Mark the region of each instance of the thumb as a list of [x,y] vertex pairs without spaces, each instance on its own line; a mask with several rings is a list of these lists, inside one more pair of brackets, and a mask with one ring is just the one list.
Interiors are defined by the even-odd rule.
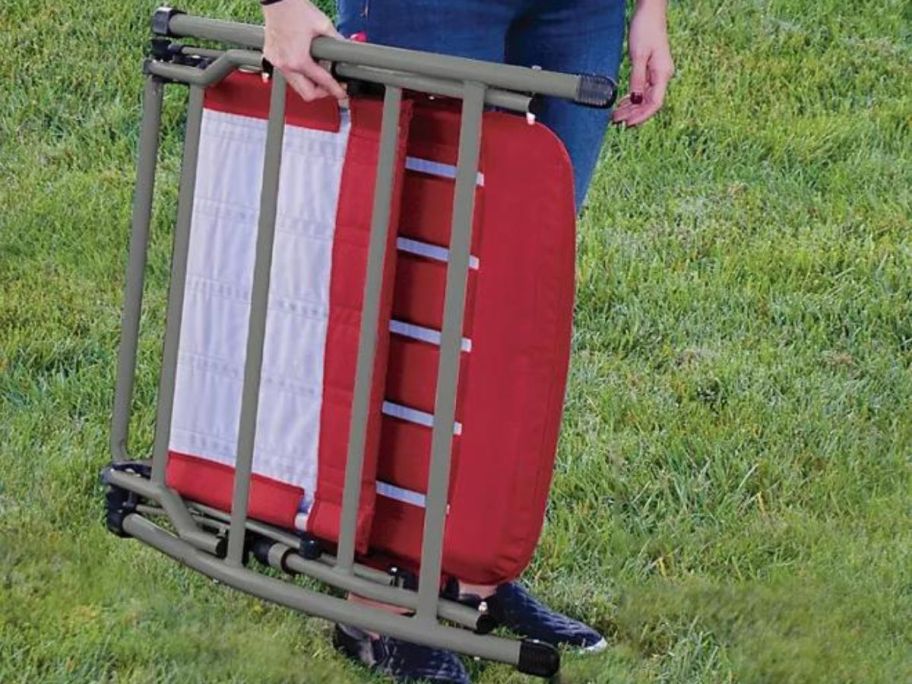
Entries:
[[631,100],[633,104],[640,104],[644,92],[647,86],[647,57],[638,55],[632,58],[632,63],[630,79],[630,84]]

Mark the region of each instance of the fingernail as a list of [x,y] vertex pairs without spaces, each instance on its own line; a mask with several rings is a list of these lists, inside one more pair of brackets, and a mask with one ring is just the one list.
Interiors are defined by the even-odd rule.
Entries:
[[634,92],[630,96],[630,100],[633,104],[637,105],[642,103],[643,99],[642,93]]

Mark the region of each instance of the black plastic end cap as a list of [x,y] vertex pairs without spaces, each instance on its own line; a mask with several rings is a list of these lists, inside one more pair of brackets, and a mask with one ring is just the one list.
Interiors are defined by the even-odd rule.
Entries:
[[487,613],[480,613],[476,623],[474,631],[476,634],[483,635],[488,634],[498,626],[498,622],[494,617]]
[[107,486],[110,484],[110,473],[116,469],[116,465],[112,463],[104,467],[99,474],[99,481],[102,485]]
[[182,47],[180,43],[174,42],[166,37],[156,36],[151,39],[149,53],[152,59],[159,61],[172,62],[182,58],[181,49]]
[[180,14],[184,14],[184,12],[173,7],[162,6],[155,10],[152,16],[151,23],[151,29],[153,34],[167,37],[172,36],[170,29],[170,21],[173,16]]
[[580,74],[579,79],[579,84],[575,101],[579,104],[599,108],[609,108],[614,104],[617,92],[617,85],[612,79],[605,76],[593,74]]
[[272,567],[287,573],[293,573],[287,567],[285,562],[287,557],[291,550],[287,546],[281,556],[277,558],[273,555],[274,548],[278,546],[285,546],[265,536],[248,534],[246,551],[256,559],[261,564],[267,567]]
[[112,462],[103,469],[100,475],[100,481],[105,487],[105,523],[108,530],[119,537],[131,537],[123,528],[123,523],[127,516],[136,512],[136,508],[140,501],[139,495],[111,483],[111,475],[115,472],[123,472],[148,479],[151,475],[151,468],[148,463],[135,461]]
[[417,591],[418,587],[418,576],[413,572],[407,569],[395,565],[388,568],[388,573],[390,577],[390,586],[413,591]]
[[522,673],[544,678],[554,677],[560,669],[560,653],[553,645],[533,639],[522,640],[517,668]]
[[108,511],[106,515],[106,527],[109,532],[120,538],[128,538],[131,536],[123,529],[123,524],[124,520],[129,513],[117,510]]
[[218,536],[218,541],[214,550],[214,555],[220,559],[224,559],[227,555],[228,539],[226,535]]
[[123,528],[124,519],[136,511],[137,499],[133,493],[109,484],[105,493],[106,501],[106,510],[105,521],[107,529],[118,537],[125,538],[130,536]]
[[[382,97],[384,93],[384,87],[382,84],[353,79],[342,79],[347,85],[347,91],[350,97],[366,98],[375,97]],[[335,76],[334,63],[332,71]]]
[[543,113],[544,109],[544,100],[541,96],[537,95],[533,95],[530,100],[528,108],[528,113],[538,117]]
[[318,560],[322,553],[322,550],[319,542],[314,538],[308,535],[302,537],[298,551],[299,555],[308,560]]
[[250,552],[258,562],[265,566],[269,566],[269,553],[271,548],[276,542],[265,537],[257,536],[248,542]]

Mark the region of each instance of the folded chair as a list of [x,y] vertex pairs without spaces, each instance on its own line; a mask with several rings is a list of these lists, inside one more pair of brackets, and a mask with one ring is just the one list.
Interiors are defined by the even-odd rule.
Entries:
[[[115,534],[134,538],[227,585],[319,618],[511,665],[545,678],[559,671],[559,652],[548,644],[487,634],[496,625],[485,612],[453,601],[453,580],[493,584],[516,578],[529,562],[541,529],[555,454],[569,355],[575,240],[572,173],[566,153],[553,134],[534,120],[539,96],[563,97],[586,106],[609,107],[615,96],[614,82],[596,75],[570,75],[325,38],[314,40],[312,50],[349,89],[349,103],[301,101],[262,57],[263,28],[209,19],[162,7],[154,15],[151,55],[144,63],[146,82],[111,439],[113,462],[102,474],[107,488],[107,526]],[[134,459],[127,448],[164,87],[175,83],[190,88],[151,459]],[[319,593],[260,572],[264,566],[318,580],[337,593]],[[402,616],[344,600],[345,590],[408,609]],[[192,45],[188,40],[226,46],[222,49]]]

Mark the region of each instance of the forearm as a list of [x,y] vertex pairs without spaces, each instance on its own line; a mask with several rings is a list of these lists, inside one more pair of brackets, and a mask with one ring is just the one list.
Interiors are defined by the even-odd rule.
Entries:
[[649,17],[648,21],[657,27],[660,26],[664,29],[667,25],[667,0],[637,0],[635,6],[633,16],[635,20],[638,16]]
[[635,4],[635,10],[637,11],[642,8],[657,9],[661,10],[663,13],[667,11],[667,0],[637,0]]
[[629,28],[628,45],[631,64],[629,94],[620,100],[613,115],[613,121],[630,126],[636,126],[653,116],[662,105],[668,83],[674,71],[674,66],[670,50],[667,32],[667,0],[637,0]]

